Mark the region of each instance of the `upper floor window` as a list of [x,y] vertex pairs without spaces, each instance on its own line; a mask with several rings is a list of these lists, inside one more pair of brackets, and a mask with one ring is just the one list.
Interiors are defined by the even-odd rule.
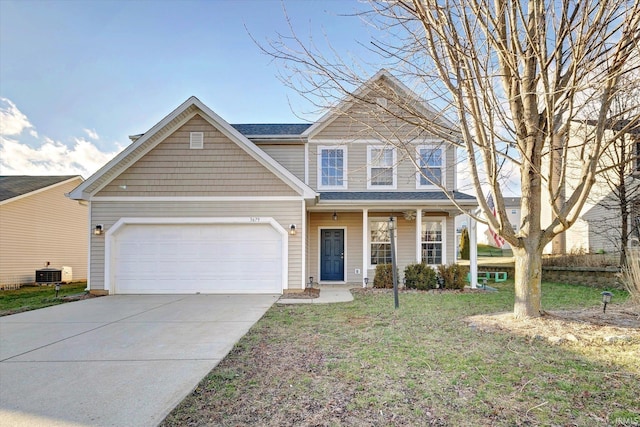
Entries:
[[318,147],[318,188],[327,189],[340,189],[347,188],[347,182],[345,174],[346,164],[347,166],[346,151],[345,147]]
[[396,189],[396,152],[394,148],[379,147],[373,146],[369,146],[367,152],[367,180],[369,189]]
[[444,148],[437,146],[419,146],[417,149],[418,154],[417,162],[419,166],[419,170],[417,178],[417,188],[432,188],[438,185],[442,185],[445,165]]

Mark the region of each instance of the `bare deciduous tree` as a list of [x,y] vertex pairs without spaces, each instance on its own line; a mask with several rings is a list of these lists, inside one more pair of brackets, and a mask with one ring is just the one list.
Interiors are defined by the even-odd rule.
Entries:
[[[407,135],[400,135],[397,129],[379,134],[380,139],[412,154],[411,137],[422,131],[434,134],[447,143],[465,149],[473,187],[482,210],[489,211],[486,201],[487,191],[493,195],[497,216],[485,215],[487,224],[512,246],[516,262],[514,315],[519,318],[541,316],[541,263],[543,248],[576,221],[598,173],[598,160],[617,138],[638,122],[637,116],[615,132],[607,132],[605,124],[619,79],[633,68],[632,59],[638,56],[640,5],[638,1],[612,0],[591,1],[563,0],[495,1],[485,0],[381,0],[369,2],[366,9],[355,14],[378,32],[366,48],[381,55],[380,62],[437,109],[420,108],[418,103],[386,93],[389,104],[376,107],[406,125]],[[334,50],[321,48],[298,37],[292,26],[290,35],[279,37],[263,49],[283,63],[282,80],[322,108],[341,99],[372,106],[376,100],[356,90],[368,81],[362,77],[367,66],[343,58]],[[520,174],[522,220],[517,235],[509,222],[504,203],[502,184],[514,166]],[[572,146],[569,137],[586,105],[597,106],[595,129],[588,144]],[[377,119],[371,107],[359,120],[365,122]],[[568,180],[576,178],[568,169],[578,166],[577,181],[568,186]],[[552,212],[547,224],[543,221],[543,210]],[[451,122],[455,122],[460,132],[452,132]],[[371,129],[382,129],[386,123],[379,123]]]

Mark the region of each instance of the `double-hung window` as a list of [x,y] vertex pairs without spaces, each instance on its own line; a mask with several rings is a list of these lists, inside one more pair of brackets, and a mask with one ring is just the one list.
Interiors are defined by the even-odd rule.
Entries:
[[417,149],[417,161],[419,168],[417,176],[417,188],[433,188],[444,183],[443,179],[444,177],[445,157],[444,159],[445,149],[441,146],[419,146]]
[[385,264],[389,264],[392,262],[391,257],[391,244],[388,219],[378,218],[380,219],[371,219],[369,223],[370,233],[370,259],[371,265]]
[[318,189],[347,189],[347,182],[345,172],[347,163],[346,152],[346,148],[342,147],[318,147]]
[[431,265],[438,265],[443,263],[443,226],[441,221],[431,221],[423,220],[422,224],[421,241],[422,262]]
[[396,152],[394,148],[390,147],[369,146],[367,152],[367,175],[368,189],[396,189]]

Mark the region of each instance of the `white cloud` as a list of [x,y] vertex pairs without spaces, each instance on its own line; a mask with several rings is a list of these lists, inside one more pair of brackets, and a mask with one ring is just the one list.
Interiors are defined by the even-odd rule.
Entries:
[[83,139],[76,139],[75,145],[71,148],[61,143],[47,139],[40,147],[34,148],[12,139],[0,137],[0,173],[4,175],[80,175],[86,178],[96,171],[115,156],[118,151],[110,153],[101,152],[97,147],[90,142]]
[[90,139],[97,140],[99,139],[99,136],[95,130],[96,129],[90,129],[84,128],[86,129],[83,129]]
[[[0,109],[1,118],[0,145],[0,174],[5,175],[80,175],[87,178],[115,156],[123,147],[118,145],[116,151],[110,152],[103,152],[91,142],[82,137],[74,138],[74,143],[71,147],[45,136],[39,138],[28,119],[9,99],[1,98],[2,105]],[[20,140],[20,136],[27,129],[32,138],[38,138],[39,146],[28,145]],[[84,129],[91,139],[98,139],[98,134],[94,130]]]
[[26,115],[23,114],[16,106],[13,102],[6,98],[0,98],[0,135],[7,136],[19,135],[26,129],[31,129],[31,134],[37,137],[37,133],[33,130],[33,126],[29,121]]

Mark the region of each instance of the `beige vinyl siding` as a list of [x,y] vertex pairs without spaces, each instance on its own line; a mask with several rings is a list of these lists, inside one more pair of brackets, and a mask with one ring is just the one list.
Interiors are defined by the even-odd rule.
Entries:
[[[302,201],[200,201],[196,202],[180,201],[164,201],[160,202],[138,201],[131,201],[119,202],[104,202],[96,201],[92,202],[92,227],[96,224],[104,224],[105,230],[109,230],[113,224],[123,217],[139,217],[143,218],[166,217],[272,217],[287,231],[290,224],[295,224],[299,227],[296,236],[287,235],[289,239],[288,246],[289,255],[288,274],[288,289],[299,289],[303,287],[302,264],[302,252],[303,236],[305,232],[302,228]],[[104,253],[105,235],[98,236],[92,235],[91,242],[91,279],[90,286],[92,290],[104,290]],[[247,260],[247,267],[250,268],[251,260]]]
[[[293,189],[200,116],[196,115],[98,192],[97,196],[194,196],[251,195],[290,196],[297,195]],[[190,149],[190,132],[204,132],[204,149]]]
[[56,268],[67,266],[72,267],[72,280],[77,281],[85,280],[87,276],[88,236],[88,208],[73,200],[68,199],[65,195],[81,183],[81,178],[52,187],[43,191],[0,205],[0,285],[31,283],[35,281],[35,270],[44,268],[47,261],[51,263],[51,267]]
[[302,181],[304,181],[304,144],[265,144],[261,143],[257,145],[270,156]]

